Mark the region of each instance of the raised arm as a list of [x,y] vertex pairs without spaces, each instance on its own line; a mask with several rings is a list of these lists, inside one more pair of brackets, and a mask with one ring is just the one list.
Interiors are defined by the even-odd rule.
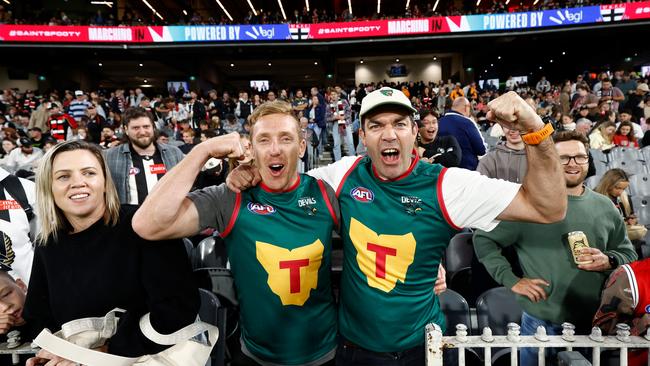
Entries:
[[[537,222],[542,223],[550,223],[562,220],[566,214],[567,202],[567,196],[563,173],[552,138],[548,137],[536,145],[527,144],[526,148],[528,167],[522,186],[514,199],[501,214],[496,217],[500,220]],[[512,129],[518,129],[524,133],[531,133],[541,130],[544,126],[542,120],[528,104],[514,92],[510,92],[492,101],[488,105],[490,109],[487,118]]]
[[159,240],[184,237],[192,235],[199,231],[199,217],[197,208],[187,196],[201,168],[209,158],[241,158],[244,153],[237,132],[209,139],[198,145],[177,165],[160,180],[133,217],[132,225],[135,232],[142,237],[148,240]]

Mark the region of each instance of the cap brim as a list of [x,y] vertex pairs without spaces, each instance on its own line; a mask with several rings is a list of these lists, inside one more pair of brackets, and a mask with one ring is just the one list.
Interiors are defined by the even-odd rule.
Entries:
[[419,112],[414,107],[410,106],[406,106],[405,104],[393,101],[385,101],[379,103],[375,105],[370,109],[362,113],[360,113],[359,117],[360,121],[363,121],[363,117],[374,110],[378,108],[383,106],[390,105],[398,106],[405,110],[409,110],[412,114]]

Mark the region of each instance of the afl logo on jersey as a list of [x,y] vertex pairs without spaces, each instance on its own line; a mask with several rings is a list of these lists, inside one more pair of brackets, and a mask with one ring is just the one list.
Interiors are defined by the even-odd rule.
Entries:
[[650,315],[650,304],[648,304],[647,306],[646,304],[645,311],[648,315],[649,313]]
[[276,210],[275,208],[269,205],[261,204],[259,203],[249,202],[247,206],[248,210],[253,213],[255,214],[262,215],[268,215],[273,214],[277,211]]
[[360,202],[367,203],[371,203],[374,199],[374,193],[370,190],[364,187],[355,187],[355,188],[351,190],[350,195],[356,200]]

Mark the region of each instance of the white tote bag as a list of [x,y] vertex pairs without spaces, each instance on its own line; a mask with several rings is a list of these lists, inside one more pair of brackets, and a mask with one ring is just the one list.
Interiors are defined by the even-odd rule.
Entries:
[[[218,328],[205,322],[198,321],[183,328],[171,334],[165,335],[156,332],[151,325],[149,314],[144,315],[140,320],[139,324],[142,332],[152,342],[162,345],[170,345],[171,347],[157,354],[143,356],[132,358],[113,355],[92,350],[105,344],[116,332],[118,320],[118,314],[125,311],[120,309],[114,309],[104,317],[78,319],[64,324],[59,332],[52,334],[48,329],[44,329],[36,338],[33,343],[57,356],[76,362],[82,365],[97,366],[205,366],[218,337]],[[208,331],[208,344],[191,339]]]

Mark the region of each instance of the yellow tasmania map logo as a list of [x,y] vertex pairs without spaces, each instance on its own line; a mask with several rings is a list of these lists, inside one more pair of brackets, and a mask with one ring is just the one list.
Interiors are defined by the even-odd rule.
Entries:
[[256,256],[268,275],[267,283],[273,293],[279,296],[283,305],[295,305],[302,306],[308,300],[311,290],[316,288],[318,284],[318,271],[321,265],[325,246],[318,239],[311,244],[290,250],[263,242],[256,241]]
[[413,263],[416,246],[416,241],[412,233],[401,235],[379,235],[352,217],[350,227],[350,237],[357,251],[356,259],[360,269],[367,277],[369,286],[389,293],[395,288],[397,280],[404,282],[409,266]]

